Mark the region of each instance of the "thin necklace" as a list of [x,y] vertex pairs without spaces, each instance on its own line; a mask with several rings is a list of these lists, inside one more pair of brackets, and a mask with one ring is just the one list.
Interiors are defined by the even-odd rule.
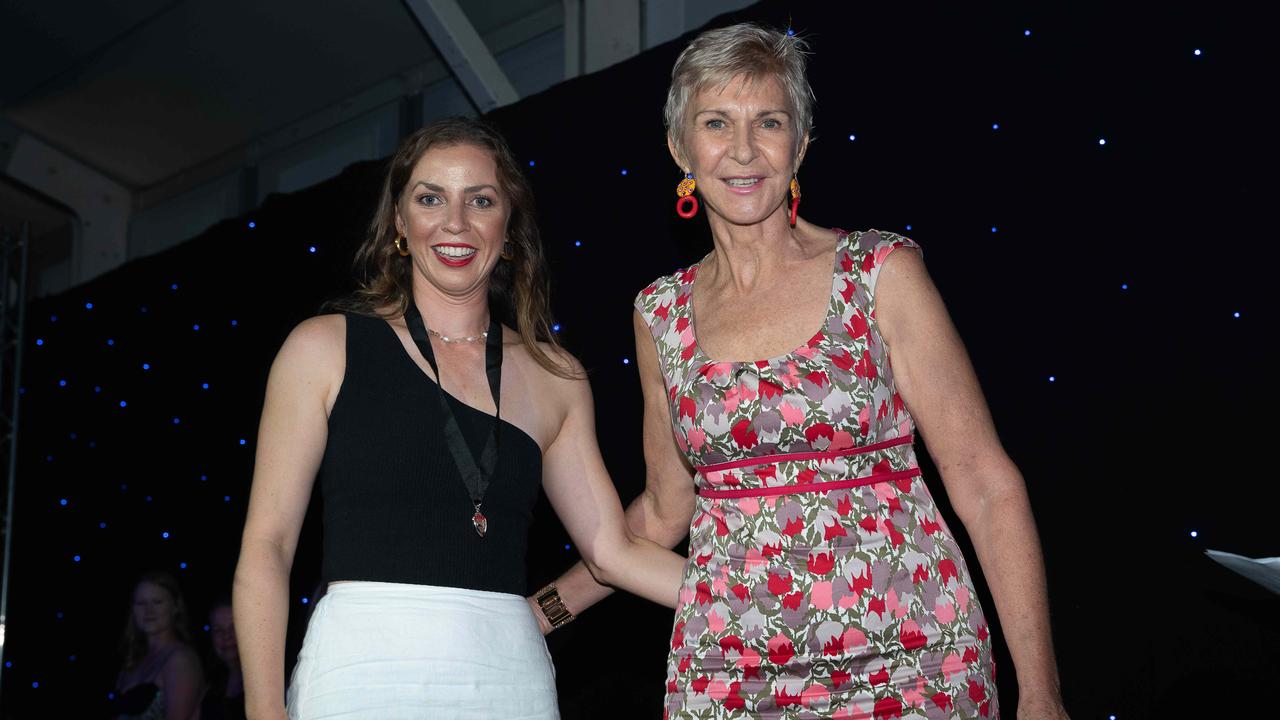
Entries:
[[443,342],[452,344],[457,343],[469,343],[482,341],[487,339],[488,335],[488,331],[483,331],[477,335],[471,335],[459,338],[446,336],[430,328],[427,328],[427,333],[438,338]]

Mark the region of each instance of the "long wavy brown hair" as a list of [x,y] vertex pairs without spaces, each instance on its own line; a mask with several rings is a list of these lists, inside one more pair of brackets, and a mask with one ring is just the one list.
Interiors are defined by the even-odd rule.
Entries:
[[452,117],[430,123],[406,138],[390,161],[377,207],[366,238],[354,256],[357,289],[349,296],[325,304],[326,311],[350,312],[375,317],[402,317],[412,298],[412,262],[399,254],[395,245],[398,235],[395,223],[397,204],[418,161],[430,148],[469,145],[489,150],[496,164],[499,186],[511,206],[506,238],[512,244],[511,260],[501,259],[490,276],[488,293],[489,309],[502,323],[513,326],[521,336],[523,346],[541,366],[560,377],[575,377],[571,369],[563,362],[553,358],[538,342],[559,348],[559,342],[551,328],[548,274],[535,214],[532,190],[501,133],[484,121],[465,117]]
[[160,587],[169,593],[173,602],[174,610],[172,621],[172,629],[175,636],[184,643],[190,644],[189,618],[183,594],[177,580],[171,574],[161,571],[152,571],[142,574],[132,587],[127,618],[121,641],[121,650],[124,672],[132,671],[146,655],[149,649],[147,636],[137,626],[134,615],[133,600],[139,586],[144,583],[149,583]]

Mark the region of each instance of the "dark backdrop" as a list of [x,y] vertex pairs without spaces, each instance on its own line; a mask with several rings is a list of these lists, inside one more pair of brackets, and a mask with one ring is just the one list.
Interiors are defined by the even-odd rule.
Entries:
[[[1277,676],[1277,598],[1204,558],[1205,547],[1276,556],[1274,472],[1265,467],[1276,391],[1276,352],[1263,342],[1277,309],[1270,260],[1275,182],[1274,48],[1257,16],[1221,5],[1140,8],[1075,3],[1055,9],[991,9],[970,4],[766,2],[715,23],[749,19],[799,30],[814,46],[810,76],[818,97],[816,141],[801,172],[804,217],[824,225],[897,231],[915,237],[968,345],[1008,451],[1025,473],[1043,539],[1064,693],[1077,719],[1268,713],[1266,686]],[[290,328],[349,287],[350,260],[370,215],[383,164],[368,162],[305,192],[269,197],[260,210],[30,308],[4,706],[9,717],[89,716],[111,689],[131,581],[145,567],[172,570],[188,592],[198,644],[207,648],[203,615],[214,594],[229,588],[251,475],[256,425],[270,360]],[[604,453],[625,500],[641,489],[640,404],[629,318],[632,298],[650,279],[703,256],[711,244],[705,220],[679,221],[673,210],[678,173],[665,151],[660,106],[680,40],[492,113],[532,176],[554,277],[561,336],[592,371]],[[670,612],[620,595],[551,637],[565,718],[659,717]],[[319,574],[319,527],[313,505],[293,574],[291,644],[296,647]],[[575,558],[545,501],[531,540],[530,583],[535,588]],[[1010,712],[1018,691],[1012,664],[1001,644],[999,689]]]

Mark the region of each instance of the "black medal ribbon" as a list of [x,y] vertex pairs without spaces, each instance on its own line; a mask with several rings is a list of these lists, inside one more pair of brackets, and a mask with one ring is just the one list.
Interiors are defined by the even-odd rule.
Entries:
[[427,361],[436,377],[435,385],[441,411],[445,438],[475,510],[472,520],[473,526],[480,537],[484,537],[488,527],[487,519],[480,510],[484,496],[497,464],[498,450],[498,429],[500,422],[500,401],[501,369],[503,358],[501,325],[492,313],[486,343],[486,374],[495,405],[495,414],[488,438],[477,461],[462,433],[442,385],[442,376],[439,370],[424,320],[415,303],[411,301],[405,315],[405,320],[414,343]]

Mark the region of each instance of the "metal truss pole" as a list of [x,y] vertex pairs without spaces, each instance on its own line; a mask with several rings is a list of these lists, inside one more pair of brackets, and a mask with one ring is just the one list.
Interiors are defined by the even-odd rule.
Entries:
[[3,513],[3,569],[0,578],[0,692],[3,688],[3,664],[11,564],[15,490],[17,470],[17,452],[23,343],[26,303],[29,248],[29,227],[24,223],[17,236],[6,229],[0,239],[0,457],[6,460],[6,489]]

